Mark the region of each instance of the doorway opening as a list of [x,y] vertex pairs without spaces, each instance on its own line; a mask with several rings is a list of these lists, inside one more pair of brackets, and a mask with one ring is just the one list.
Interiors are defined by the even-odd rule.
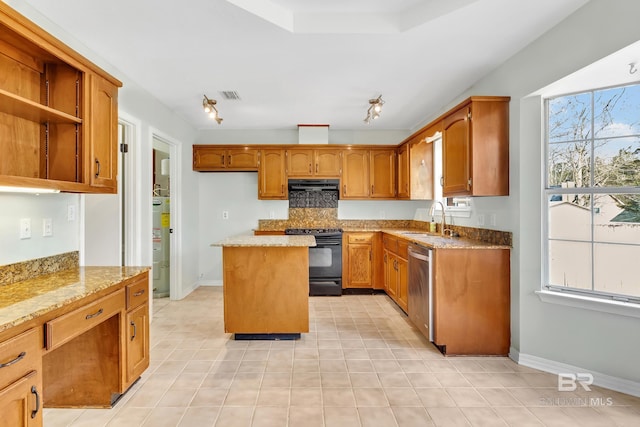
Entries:
[[153,139],[152,162],[152,236],[153,266],[152,270],[153,282],[153,298],[170,297],[171,267],[171,171],[170,165],[171,161],[171,146],[166,142],[159,139],[154,135]]

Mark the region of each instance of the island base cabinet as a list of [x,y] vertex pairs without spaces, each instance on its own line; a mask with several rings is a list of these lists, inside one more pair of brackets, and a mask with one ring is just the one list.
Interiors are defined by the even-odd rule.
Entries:
[[507,355],[509,351],[510,339],[510,249],[436,249],[434,253],[433,318],[434,344],[446,355]]
[[125,385],[122,391],[126,391],[131,384],[137,380],[140,376],[149,366],[149,323],[148,312],[149,314],[148,304],[145,303],[126,314],[126,327],[129,332],[126,338],[126,356],[127,360],[126,367],[126,376]]
[[309,331],[309,252],[308,247],[268,247],[252,246],[250,247],[223,247],[223,261],[224,327],[226,333],[249,334],[295,334]]

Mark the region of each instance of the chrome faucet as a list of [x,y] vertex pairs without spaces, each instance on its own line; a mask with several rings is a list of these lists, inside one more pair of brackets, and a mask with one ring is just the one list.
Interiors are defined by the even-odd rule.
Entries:
[[445,208],[442,202],[438,200],[435,200],[431,206],[430,210],[429,211],[429,215],[433,216],[435,212],[435,208],[436,204],[440,204],[442,212],[441,236],[445,236],[446,223],[445,214]]

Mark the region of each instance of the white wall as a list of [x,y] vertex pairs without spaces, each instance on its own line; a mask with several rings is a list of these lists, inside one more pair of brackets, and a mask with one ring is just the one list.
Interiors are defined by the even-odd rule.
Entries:
[[[80,196],[72,194],[22,194],[0,193],[0,265],[4,265],[79,250],[79,235],[80,223],[79,206]],[[21,218],[30,218],[32,238],[23,240],[19,239],[19,226]],[[53,235],[49,237],[43,237],[43,226],[42,222],[44,218],[51,218],[53,226]],[[67,206],[73,206],[76,212],[75,220],[67,220]]]
[[514,246],[512,254],[512,344],[514,355],[519,355],[524,361],[549,367],[569,365],[593,373],[605,383],[610,380],[616,386],[627,385],[627,391],[640,395],[640,370],[637,362],[640,358],[640,343],[637,318],[628,317],[540,302],[535,293],[541,286],[543,257],[541,245],[542,207],[541,183],[543,143],[543,120],[542,99],[529,94],[640,39],[640,26],[637,21],[640,11],[640,2],[632,0],[593,0],[512,58],[469,90],[451,101],[452,105],[472,94],[508,95],[512,97],[510,111],[510,141],[511,197],[479,200],[483,208],[505,213],[505,219],[514,235]]

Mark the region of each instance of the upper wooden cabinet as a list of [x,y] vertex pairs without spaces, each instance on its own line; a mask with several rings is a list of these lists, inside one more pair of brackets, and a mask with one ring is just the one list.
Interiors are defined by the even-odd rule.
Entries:
[[378,198],[391,199],[396,197],[396,150],[392,148],[385,148],[383,149],[370,149],[370,183],[371,189],[370,198]]
[[254,171],[258,170],[258,150],[248,146],[193,145],[193,170],[205,172],[210,171]]
[[510,97],[471,97],[456,108],[442,120],[443,136],[443,196],[472,195],[470,196],[501,196],[509,194],[509,126],[508,119]]
[[333,148],[293,148],[287,150],[287,173],[289,177],[296,178],[306,177],[327,178],[333,178],[340,177],[341,171],[341,150]]
[[115,193],[117,189],[117,90],[121,83],[2,2],[0,4],[0,101],[0,185],[48,188],[71,192],[99,192]]
[[431,200],[434,196],[434,157],[433,140],[440,136],[441,123],[439,122],[421,131],[398,148],[398,198],[402,199],[421,200]]
[[258,182],[258,198],[262,200],[267,199],[276,199],[286,200],[288,197],[287,182],[285,167],[286,154],[284,149],[279,149],[273,148],[271,149],[262,149],[259,153]]
[[340,196],[341,199],[368,199],[370,194],[369,179],[369,149],[347,149],[343,151],[342,158],[342,178]]

